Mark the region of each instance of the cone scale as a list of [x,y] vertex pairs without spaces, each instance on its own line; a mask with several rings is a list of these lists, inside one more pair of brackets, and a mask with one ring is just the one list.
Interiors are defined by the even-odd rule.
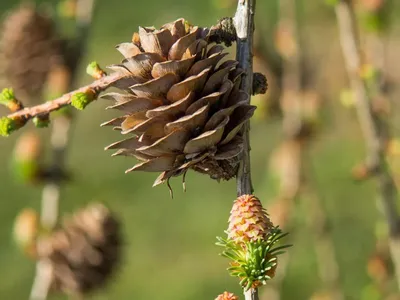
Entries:
[[253,114],[255,107],[247,104],[248,94],[239,88],[243,71],[237,67],[237,61],[224,59],[227,54],[223,46],[209,42],[211,30],[190,25],[183,18],[163,26],[158,30],[152,27],[140,27],[139,32],[134,34],[131,42],[119,44],[117,48],[125,57],[121,64],[111,66],[110,69],[125,75],[114,84],[122,93],[110,93],[102,96],[115,102],[108,108],[121,111],[123,115],[102,124],[114,127],[128,138],[110,145],[105,149],[117,149],[116,156],[121,155],[135,157],[139,162],[125,172],[140,171],[161,173],[153,185],[157,185],[167,181],[172,177],[184,174],[190,169],[206,174],[217,180],[228,180],[235,176],[243,147],[243,142],[240,132],[241,127]]

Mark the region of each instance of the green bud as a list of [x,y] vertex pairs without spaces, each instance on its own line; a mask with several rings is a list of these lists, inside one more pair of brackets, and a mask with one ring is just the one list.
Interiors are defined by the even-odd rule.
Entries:
[[0,96],[0,104],[1,104],[7,107],[10,111],[15,112],[23,108],[23,106],[15,97],[15,96],[14,92],[12,88],[5,88],[1,91]]
[[89,90],[85,92],[78,92],[72,95],[71,100],[71,105],[77,109],[80,110],[82,110],[95,99],[95,94],[90,90]]
[[3,117],[1,118],[0,119],[0,135],[3,136],[9,136],[11,133],[19,128],[18,124],[15,119],[12,119],[7,117]]
[[104,72],[96,61],[92,61],[87,67],[86,70],[87,74],[96,79],[98,79],[104,76],[105,74],[105,72]]
[[15,97],[14,92],[12,88],[4,88],[1,93],[0,96],[0,103],[6,105],[11,101],[15,101]]
[[33,118],[33,120],[32,120],[35,126],[35,127],[40,128],[47,128],[49,126],[50,122],[49,116],[47,115],[48,116],[40,117],[38,116]]

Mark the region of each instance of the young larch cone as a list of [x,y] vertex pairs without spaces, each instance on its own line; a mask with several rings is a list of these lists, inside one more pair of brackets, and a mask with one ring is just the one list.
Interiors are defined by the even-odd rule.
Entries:
[[51,18],[41,13],[32,5],[24,4],[12,12],[6,17],[2,26],[0,44],[0,49],[1,73],[6,85],[12,86],[15,91],[17,96],[24,102],[33,100],[38,101],[40,96],[53,60],[57,58],[58,46],[55,37],[54,23]]
[[125,172],[137,171],[162,172],[153,185],[167,181],[170,177],[185,174],[188,169],[207,174],[212,178],[228,180],[235,176],[239,162],[239,157],[243,149],[243,142],[240,131],[243,125],[253,114],[255,107],[247,103],[249,95],[240,89],[241,78],[244,71],[237,67],[238,62],[234,60],[221,61],[227,54],[222,45],[211,43],[210,38],[214,30],[190,25],[182,18],[171,23],[165,24],[158,30],[152,27],[140,27],[139,32],[134,34],[131,42],[121,44],[116,47],[125,57],[122,64],[110,66],[113,71],[121,73],[122,77],[112,85],[121,89],[125,93],[109,93],[102,97],[116,101],[110,108],[120,110],[123,115],[103,124],[113,126],[123,134],[134,135],[126,139],[110,145],[105,149],[120,149],[113,155],[122,155],[136,157],[140,162]]
[[79,211],[70,218],[64,221],[62,228],[56,231],[49,236],[39,238],[37,246],[38,257],[49,261],[52,267],[52,289],[71,295],[83,295],[97,288],[103,287],[114,271],[120,260],[122,243],[120,233],[120,226],[118,221],[105,206],[98,204],[93,204]]
[[230,293],[225,291],[224,293],[219,295],[215,300],[239,300],[239,298],[235,295],[232,293]]
[[242,195],[235,200],[229,217],[228,236],[229,239],[239,244],[247,242],[256,242],[261,240],[265,240],[273,225],[268,216],[259,199],[253,195]]

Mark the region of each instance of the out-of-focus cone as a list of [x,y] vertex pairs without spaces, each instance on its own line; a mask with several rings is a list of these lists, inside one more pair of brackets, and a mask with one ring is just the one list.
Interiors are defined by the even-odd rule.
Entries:
[[6,82],[6,85],[13,87],[17,96],[22,102],[29,101],[41,101],[42,90],[53,61],[57,59],[58,55],[58,43],[56,42],[54,24],[51,18],[41,13],[32,5],[24,4],[9,14],[5,19],[1,30],[0,49],[0,56],[2,75]]
[[292,57],[297,54],[298,50],[298,47],[295,39],[294,38],[291,26],[286,22],[285,21],[281,21],[276,29],[275,34],[275,44],[277,52],[283,57],[287,59],[288,58]]
[[36,132],[32,131],[25,131],[17,141],[13,154],[12,165],[11,164],[12,171],[16,178],[18,180],[25,183],[35,183],[39,182],[42,178],[41,162],[41,158],[42,148],[40,138]]
[[286,228],[286,226],[289,220],[290,214],[290,210],[292,205],[290,201],[286,201],[286,199],[281,198],[276,200],[268,206],[268,210],[272,223],[277,225],[281,228]]
[[114,71],[126,76],[113,84],[128,93],[111,93],[103,96],[116,102],[108,108],[120,110],[122,115],[102,125],[114,126],[123,133],[134,136],[111,145],[106,149],[119,149],[115,155],[135,156],[140,162],[125,172],[137,171],[161,172],[154,185],[162,184],[171,177],[183,174],[189,169],[206,174],[217,180],[223,179],[228,180],[235,176],[243,148],[243,141],[240,131],[243,125],[253,114],[255,107],[247,103],[249,95],[240,89],[241,78],[244,71],[237,67],[238,62],[234,60],[222,60],[227,54],[223,46],[211,43],[212,30],[190,25],[183,18],[162,26],[159,31],[152,27],[140,27],[139,32],[134,35],[133,42],[120,44],[116,47],[126,58],[121,65],[113,66]]
[[39,258],[46,259],[51,263],[52,269],[52,287],[56,290],[62,291],[67,294],[74,295],[82,295],[95,289],[103,287],[108,279],[109,280],[121,258],[121,250],[122,244],[120,232],[120,225],[118,221],[105,206],[98,204],[92,204],[76,213],[70,218],[65,220],[61,229],[55,231],[49,236],[43,236],[38,240],[37,249]]
[[368,275],[373,279],[379,282],[382,282],[388,279],[388,272],[389,274],[388,266],[388,262],[386,257],[379,253],[375,253],[369,258],[367,266]]
[[300,165],[302,160],[301,158],[302,152],[302,145],[300,141],[294,140],[288,140],[281,143],[274,151],[271,156],[270,161],[270,170],[272,175],[278,180],[279,184],[279,197],[286,199],[293,199],[297,193],[299,189],[302,178],[300,171],[301,169]]
[[13,237],[17,244],[20,249],[27,255],[33,258],[36,257],[36,239],[38,234],[39,228],[39,218],[38,214],[35,210],[31,209],[23,209],[18,215],[15,220],[14,224]]

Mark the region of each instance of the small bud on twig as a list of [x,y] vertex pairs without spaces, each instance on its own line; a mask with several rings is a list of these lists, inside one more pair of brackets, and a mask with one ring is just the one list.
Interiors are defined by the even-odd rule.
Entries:
[[21,110],[23,107],[22,103],[16,99],[14,93],[13,89],[9,88],[4,88],[1,93],[0,96],[0,104],[1,104],[7,107],[11,112],[15,112]]
[[22,127],[26,123],[22,119],[5,117],[1,117],[3,118],[0,118],[0,135],[3,136],[8,136],[13,132],[17,130]]
[[218,44],[220,43],[224,43],[227,47],[231,46],[233,42],[235,42],[237,37],[236,30],[233,22],[233,18],[229,17],[225,17],[218,21],[218,24],[212,27],[211,28],[210,32],[210,36],[209,38],[211,42],[214,42]]
[[268,84],[266,76],[263,74],[258,72],[254,72],[256,73],[253,73],[253,77],[252,94],[254,95],[261,94],[265,94],[268,88]]
[[96,99],[96,94],[93,90],[89,89],[85,92],[80,92],[74,93],[71,97],[71,105],[77,109],[80,110],[82,110],[86,108],[86,106]]
[[33,123],[34,123],[35,127],[40,128],[46,128],[48,127],[50,123],[50,119],[48,113],[47,115],[41,116],[37,116],[32,119]]
[[99,79],[102,77],[107,75],[106,73],[99,65],[96,61],[92,61],[87,67],[86,70],[87,74],[91,76],[95,79]]

